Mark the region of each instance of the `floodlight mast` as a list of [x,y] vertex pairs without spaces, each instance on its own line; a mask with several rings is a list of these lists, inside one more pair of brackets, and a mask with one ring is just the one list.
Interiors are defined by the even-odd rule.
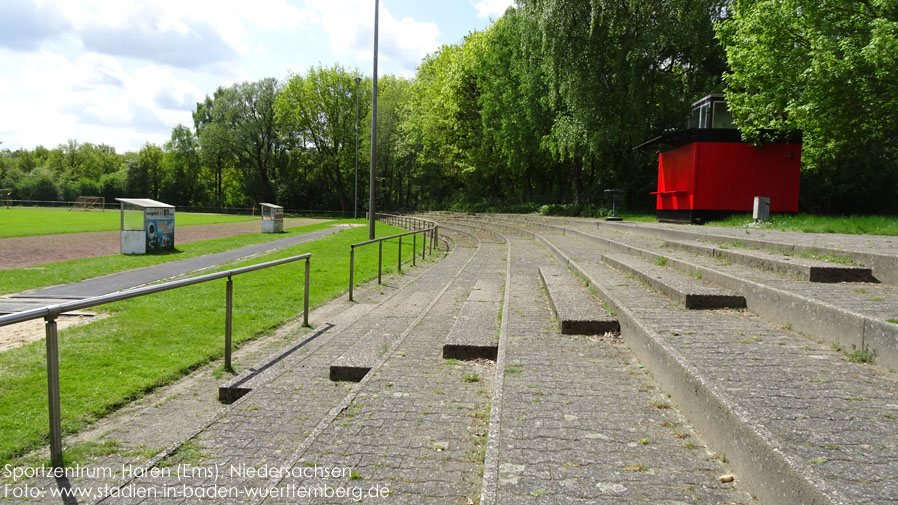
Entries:
[[356,88],[356,107],[355,130],[355,169],[354,214],[353,218],[357,220],[358,202],[358,185],[359,151],[359,87],[361,80],[360,76],[355,78]]
[[371,128],[371,154],[369,184],[369,240],[375,239],[375,198],[376,162],[376,138],[377,116],[377,86],[378,72],[377,68],[378,62],[378,31],[379,9],[379,0],[375,0],[374,46],[373,73],[372,125]]

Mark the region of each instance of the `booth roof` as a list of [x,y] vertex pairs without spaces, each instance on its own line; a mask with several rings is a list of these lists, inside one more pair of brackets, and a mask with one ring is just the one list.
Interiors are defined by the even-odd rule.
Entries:
[[283,207],[281,206],[276,205],[267,203],[260,203],[260,206],[265,207],[273,208],[278,209],[283,209]]
[[150,199],[117,198],[116,197],[116,201],[117,201],[143,208],[175,208],[174,206],[160,202]]

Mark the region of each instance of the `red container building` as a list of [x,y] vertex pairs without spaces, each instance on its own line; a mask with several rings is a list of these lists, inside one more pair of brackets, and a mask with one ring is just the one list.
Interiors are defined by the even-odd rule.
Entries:
[[665,135],[641,145],[664,144],[672,148],[659,154],[658,179],[656,205],[658,219],[663,221],[702,222],[729,214],[752,211],[755,197],[770,197],[770,212],[797,212],[801,156],[801,144],[793,141],[755,146],[741,141],[739,131],[734,129],[722,95],[711,95],[695,103],[689,129]]

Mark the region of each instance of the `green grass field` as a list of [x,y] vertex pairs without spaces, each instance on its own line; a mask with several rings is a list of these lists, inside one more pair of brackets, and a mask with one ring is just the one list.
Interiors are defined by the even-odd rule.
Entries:
[[162,252],[144,255],[123,255],[119,254],[93,258],[85,258],[41,265],[37,267],[8,270],[0,270],[0,294],[7,294],[59,284],[66,284],[117,272],[229,250],[245,246],[312,232],[328,228],[339,223],[350,223],[356,221],[346,220],[344,221],[327,221],[306,226],[290,228],[279,234],[254,233],[185,244],[178,244],[174,252]]
[[[42,208],[0,208],[0,238],[102,231],[115,231],[120,229],[121,217],[119,210],[93,211],[70,211],[66,209]],[[176,226],[182,226],[250,221],[259,217],[216,214],[176,213]]]
[[[194,369],[223,355],[224,314],[224,280],[220,280],[103,306],[111,316],[91,324],[60,332],[60,373],[62,420],[65,434],[77,432],[90,423],[154,389],[178,379]],[[47,443],[48,428],[45,343],[38,341],[0,354],[0,465]],[[236,344],[269,333],[284,321],[302,313],[303,261],[234,277],[234,304],[233,337]],[[308,252],[312,253],[310,304],[319,305],[346,292],[348,279],[349,243],[367,240],[367,227],[359,227],[244,263],[251,264]],[[356,278],[359,282],[376,277],[377,248],[371,246],[356,251]],[[384,272],[395,271],[396,240],[384,245]],[[396,233],[399,229],[378,224],[378,236]],[[406,241],[402,256],[410,262],[411,249]],[[277,296],[258,296],[262,292]],[[312,319],[312,325],[323,323]]]

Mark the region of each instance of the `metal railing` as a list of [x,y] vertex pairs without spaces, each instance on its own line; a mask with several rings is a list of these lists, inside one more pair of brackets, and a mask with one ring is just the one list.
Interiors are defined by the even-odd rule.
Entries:
[[56,319],[63,313],[106,304],[220,279],[226,277],[225,364],[225,368],[231,371],[231,339],[233,303],[233,283],[231,277],[237,275],[305,259],[303,321],[303,325],[308,327],[310,261],[311,253],[305,254],[258,264],[150,286],[20,312],[0,317],[0,327],[41,318],[45,318],[45,329],[47,356],[51,464],[55,467],[63,467],[62,450],[62,435],[60,405],[58,342]]
[[434,244],[438,243],[438,223],[429,220],[407,216],[401,216],[386,214],[375,214],[378,221],[405,228],[414,228],[413,231],[374,239],[350,245],[349,301],[353,301],[355,256],[355,248],[376,243],[378,244],[378,273],[377,278],[378,284],[382,284],[383,242],[387,240],[398,239],[397,269],[402,272],[402,237],[412,235],[412,265],[416,266],[417,246],[417,235],[422,234],[422,245],[421,256],[423,261],[427,252],[427,245],[428,235],[430,239],[430,253],[433,253]]

